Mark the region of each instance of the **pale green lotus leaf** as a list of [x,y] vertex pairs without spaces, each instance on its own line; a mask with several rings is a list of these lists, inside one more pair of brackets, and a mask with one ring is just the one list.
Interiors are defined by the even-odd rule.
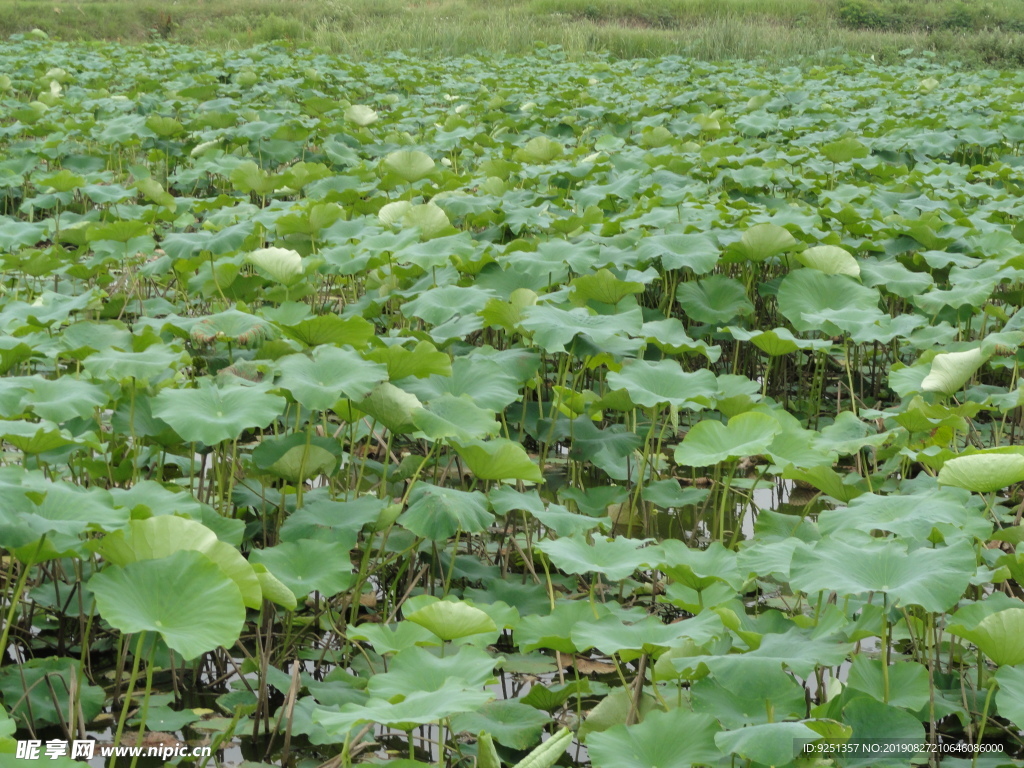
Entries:
[[382,162],[383,168],[410,183],[423,179],[432,172],[435,166],[433,159],[424,152],[416,150],[398,150],[387,155]]
[[518,442],[502,438],[487,441],[473,440],[453,444],[457,452],[473,473],[480,479],[505,481],[512,480],[521,480],[539,483],[544,481],[539,467],[529,456],[523,446]]
[[560,156],[564,152],[561,144],[545,136],[538,136],[531,139],[522,147],[516,151],[516,157],[526,162],[537,164],[546,163]]
[[1024,634],[1024,608],[1010,608],[992,614],[986,617],[973,628],[967,628],[953,623],[946,629],[949,633],[970,640],[990,661],[999,666],[1012,666],[1024,664],[1024,643],[1020,642]]
[[785,252],[796,246],[797,241],[789,231],[777,225],[763,222],[752,227],[745,232],[739,241],[730,247],[729,252],[745,260],[760,262]]
[[847,251],[841,247],[830,245],[823,245],[810,248],[796,255],[796,259],[806,267],[816,269],[827,274],[841,274],[856,278],[860,278],[860,268],[855,258]]
[[379,118],[378,113],[370,107],[365,105],[354,104],[348,107],[344,114],[345,119],[349,122],[361,127],[366,127],[376,122]]
[[421,205],[414,205],[405,212],[402,218],[402,227],[415,227],[419,230],[423,238],[428,239],[438,236],[449,229],[451,225],[449,220],[443,209],[431,202]]
[[411,202],[403,200],[385,204],[378,212],[378,219],[385,225],[393,225],[400,224],[404,215],[414,206]]
[[1013,453],[1000,453],[980,452],[947,460],[939,471],[938,478],[940,484],[953,486],[979,493],[994,492],[1019,482],[1024,482],[1024,455]]
[[283,248],[272,247],[257,250],[246,254],[246,261],[254,266],[261,272],[276,282],[286,286],[295,285],[302,277],[304,273],[303,259],[297,251]]
[[920,385],[923,392],[937,392],[948,395],[956,393],[974,374],[985,362],[990,357],[979,348],[958,352],[943,353],[936,355],[932,361],[931,369]]
[[405,619],[426,628],[443,641],[448,641],[476,634],[495,632],[498,628],[492,618],[482,610],[462,602],[438,601],[427,605],[407,615]]

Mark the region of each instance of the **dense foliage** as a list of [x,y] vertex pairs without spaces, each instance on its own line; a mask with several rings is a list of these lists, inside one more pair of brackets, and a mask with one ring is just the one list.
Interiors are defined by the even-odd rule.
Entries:
[[[266,760],[338,754],[340,763],[389,759],[384,748],[442,764],[547,766],[834,765],[833,757],[802,757],[802,743],[874,739],[1005,749],[943,760],[945,765],[1015,765],[1024,711],[1022,498],[1020,343],[1024,337],[1021,73],[956,73],[916,59],[899,68],[808,69],[705,65],[682,59],[569,61],[555,48],[529,57],[426,62],[399,55],[360,65],[272,47],[218,54],[175,47],[68,46],[30,37],[0,48],[0,439],[0,546],[6,550],[0,736],[76,731],[107,710],[113,738],[146,728],[226,741],[237,731],[261,734]],[[844,765],[906,765],[906,757],[847,755]],[[213,690],[219,712],[196,709],[195,693]]]

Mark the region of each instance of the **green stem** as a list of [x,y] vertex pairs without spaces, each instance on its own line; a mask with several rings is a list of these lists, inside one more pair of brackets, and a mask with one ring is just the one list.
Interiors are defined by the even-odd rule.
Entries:
[[114,746],[120,746],[124,728],[131,705],[132,697],[138,677],[142,654],[143,643],[145,639],[146,631],[140,632],[137,640],[133,662],[133,666],[129,681],[128,689],[124,698],[122,708],[114,738]]
[[890,629],[887,604],[887,596],[883,594],[883,611],[882,620],[883,624],[882,649],[883,702],[888,704],[890,697],[890,678],[889,673],[890,651]]
[[[0,661],[6,659],[8,647],[9,633],[22,596],[31,566],[22,562],[22,571],[19,577],[13,594],[0,640]],[[46,538],[46,533],[40,539],[33,557],[33,561],[41,550]]]
[[972,761],[972,768],[976,765],[987,722],[990,705],[993,694],[998,686],[994,678],[990,683],[983,708],[982,718],[980,723],[976,746],[977,747],[974,751]]
[[[136,741],[136,745],[141,745],[144,740],[150,700],[153,684],[154,665],[153,660],[155,655],[156,643],[154,640],[146,664],[146,687],[140,715],[140,719],[138,737]],[[137,750],[133,756],[130,768],[135,768],[139,757],[141,753]]]

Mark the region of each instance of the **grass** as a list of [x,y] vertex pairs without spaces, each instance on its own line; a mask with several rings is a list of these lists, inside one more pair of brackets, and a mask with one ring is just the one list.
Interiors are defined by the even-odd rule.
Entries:
[[509,0],[501,5],[473,0],[291,0],[176,0],[170,3],[147,0],[0,0],[0,37],[39,28],[59,39],[140,42],[158,38],[199,45],[238,48],[275,40],[287,40],[359,59],[391,50],[421,49],[453,55],[482,51],[528,52],[538,44],[561,45],[570,54],[602,50],[620,58],[677,54],[712,60],[742,58],[834,60],[839,54],[872,55],[882,61],[897,59],[901,50],[931,51],[946,60],[959,60],[974,66],[1024,67],[1024,4],[1003,0],[969,4],[955,0],[693,0]]

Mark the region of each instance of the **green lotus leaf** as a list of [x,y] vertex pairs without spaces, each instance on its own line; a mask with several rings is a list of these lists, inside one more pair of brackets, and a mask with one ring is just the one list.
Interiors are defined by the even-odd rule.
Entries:
[[343,319],[333,314],[327,314],[305,319],[292,324],[285,324],[281,329],[284,335],[310,347],[330,344],[338,346],[347,345],[357,349],[363,348],[374,337],[375,331],[373,324],[361,317],[355,316]]
[[458,397],[448,394],[443,394],[429,402],[425,407],[414,412],[412,418],[417,429],[433,440],[451,438],[464,443],[476,439],[494,436],[500,432],[500,424],[496,421],[494,412],[478,407],[469,396]]
[[948,610],[958,602],[976,572],[975,554],[969,544],[963,540],[943,548],[923,548],[910,551],[901,542],[890,540],[872,540],[856,545],[836,539],[825,539],[813,547],[799,547],[794,551],[789,585],[794,589],[813,595],[821,591],[834,591],[842,597],[877,592],[886,594],[893,605],[917,605],[936,613]]
[[162,515],[141,520],[132,520],[126,529],[111,533],[94,545],[94,549],[108,561],[120,567],[145,560],[162,559],[180,551],[196,551],[201,553],[235,583],[246,606],[256,609],[261,608],[262,594],[258,579],[247,561],[236,548],[218,539],[214,532],[200,523],[172,515]]
[[387,378],[393,382],[412,376],[423,378],[433,375],[450,376],[452,372],[452,362],[449,355],[440,351],[429,341],[419,341],[412,350],[400,345],[389,346],[368,351],[365,355],[367,359],[384,364],[387,369]]
[[[842,718],[845,725],[852,727],[852,739],[870,743],[875,741],[913,745],[926,743],[925,729],[920,720],[906,710],[876,700],[868,696],[861,696],[850,701],[843,709]],[[887,758],[876,755],[856,755],[844,761],[846,765],[856,768],[901,768],[907,764],[907,754]]]
[[293,483],[299,483],[320,475],[330,475],[338,467],[342,457],[341,447],[337,440],[301,432],[296,432],[291,434],[263,439],[252,454],[253,462],[256,466]]
[[265,427],[283,412],[286,404],[283,398],[252,387],[228,385],[224,386],[210,385],[208,381],[202,383],[199,389],[164,389],[153,400],[153,415],[166,421],[184,440],[212,446],[226,440],[235,440],[246,429]]
[[407,182],[412,183],[424,178],[432,172],[435,166],[433,159],[424,152],[416,150],[398,150],[387,155],[382,161],[382,167],[389,172],[398,176]]
[[834,163],[847,162],[855,159],[867,157],[870,151],[869,148],[855,138],[849,136],[840,140],[826,144],[821,146],[821,151],[828,159]]
[[69,192],[86,185],[86,179],[79,175],[77,175],[66,169],[63,169],[58,172],[41,178],[38,182],[41,187],[48,187],[58,192]]
[[[494,669],[502,660],[493,656],[486,649],[472,645],[460,645],[456,648],[447,648],[444,655],[438,655],[427,648],[419,645],[412,645],[398,651],[388,664],[387,672],[375,674],[367,683],[367,692],[374,697],[393,700],[415,691],[437,691],[448,683],[457,681],[467,688],[481,688],[495,680]],[[429,635],[433,634],[416,622],[410,624],[403,621],[396,628],[403,626]],[[436,598],[420,597],[429,601],[419,608],[410,608],[412,613],[439,602]],[[375,650],[381,653],[385,652],[381,645],[374,643]],[[370,629],[362,624],[353,634]],[[497,629],[484,629],[481,633],[493,633]]]
[[799,676],[811,675],[817,666],[834,666],[842,663],[853,648],[852,644],[837,642],[834,637],[815,637],[805,631],[790,626],[783,632],[772,632],[759,637],[755,634],[751,639],[760,642],[755,649],[742,653],[730,653],[723,655],[701,655],[676,657],[671,659],[672,666],[690,676],[702,667],[708,668],[718,683],[730,691],[756,701],[775,697],[787,676],[785,669]]
[[[717,679],[709,675],[690,682],[694,711],[713,715],[727,729],[735,729],[772,722],[777,720],[803,718],[807,713],[806,700],[803,687],[781,669],[772,671],[758,679],[754,691],[747,689],[736,693],[719,683]],[[655,665],[655,679],[668,680],[681,678],[670,662],[674,658],[692,657],[704,653],[695,643],[685,643],[674,647],[659,657]],[[766,690],[765,682],[772,684],[774,688]]]
[[706,274],[714,268],[719,258],[719,248],[704,234],[663,234],[649,236],[641,239],[637,246],[637,252],[642,259],[650,262],[658,258],[666,269],[677,269],[688,268],[696,274]]
[[54,422],[44,421],[36,422],[1,420],[0,425],[0,438],[25,454],[36,455],[70,446],[79,444],[67,430],[61,430]]
[[167,192],[163,185],[151,178],[137,180],[135,187],[148,199],[160,205],[164,206],[172,210],[176,209],[176,204],[174,196]]
[[[15,735],[17,726],[39,728],[66,723],[67,712],[62,710],[67,700],[67,692],[78,686],[75,702],[81,704],[83,716],[90,721],[102,711],[104,696],[103,689],[90,683],[79,659],[51,656],[47,658],[30,658],[17,665],[6,665],[0,669],[0,693],[10,708],[10,718],[4,708],[0,706],[0,750],[1,760],[12,766],[24,763],[14,757],[16,741],[7,737]],[[73,768],[82,764],[67,760],[62,768]]]
[[277,364],[282,376],[277,381],[277,386],[288,390],[296,401],[309,410],[322,411],[330,409],[339,399],[346,397],[355,400],[362,400],[370,395],[377,386],[387,379],[386,367],[378,363],[368,361],[356,352],[326,345],[315,348],[311,355],[291,355],[278,359]]
[[570,282],[571,291],[570,298],[575,305],[581,306],[590,301],[594,301],[614,305],[627,296],[639,293],[644,290],[644,286],[641,282],[619,280],[609,269],[602,269],[594,274],[580,276]]
[[406,433],[415,431],[416,427],[413,416],[421,407],[420,401],[416,396],[385,381],[377,386],[367,397],[356,402],[357,407],[386,428],[396,433]]
[[1024,482],[1024,454],[980,452],[947,460],[939,471],[938,479],[940,484],[953,486],[979,493],[994,492],[1019,482]]
[[[625,688],[617,688],[606,696],[592,709],[579,729],[577,735],[580,740],[586,742],[588,734],[602,732],[616,726],[625,725],[634,707],[634,698],[631,691]],[[642,721],[651,711],[655,711],[658,706],[653,696],[643,695],[639,702],[637,720]]]
[[477,634],[495,632],[498,628],[491,617],[482,610],[462,602],[438,601],[427,605],[406,615],[406,619],[427,629],[443,641],[448,641]]
[[[792,324],[795,329],[802,332],[820,330],[829,335],[839,335],[842,331],[840,324],[846,322],[847,318],[855,318],[861,313],[878,312],[879,293],[877,289],[865,287],[846,275],[830,275],[816,270],[805,269],[792,272],[785,277],[779,287],[777,297],[779,310]],[[826,317],[830,320],[808,319],[808,315]]]
[[998,683],[999,687],[995,697],[995,703],[1001,716],[1007,718],[1019,728],[1024,721],[1024,668],[1016,666],[1002,666],[995,674],[995,679]]
[[457,357],[451,364],[451,375],[433,375],[421,380],[407,379],[402,382],[403,389],[413,393],[425,402],[431,402],[446,394],[469,397],[480,407],[496,412],[502,411],[512,403],[520,399],[519,380],[514,373],[515,367],[506,360],[489,359],[478,355]]
[[652,558],[656,560],[660,558],[661,552],[657,549],[649,551],[642,548],[644,541],[620,537],[609,539],[595,536],[592,542],[582,537],[567,537],[554,540],[539,541],[534,547],[549,557],[553,564],[565,572],[576,574],[601,573],[612,581],[619,581],[629,576],[642,565],[649,565]]
[[676,298],[684,312],[693,319],[703,323],[722,323],[730,321],[738,316],[752,313],[754,308],[747,297],[744,287],[736,280],[723,275],[713,275],[694,282],[684,282],[679,285],[676,294]]
[[780,423],[767,414],[750,412],[736,415],[725,425],[718,421],[704,420],[698,423],[688,432],[683,441],[675,450],[675,459],[677,464],[694,467],[710,466],[721,462],[765,453],[774,438],[782,429]]
[[297,606],[297,601],[293,592],[282,582],[269,572],[263,564],[253,562],[252,567],[259,581],[264,599],[279,605],[288,610],[295,610]]
[[277,189],[279,179],[258,166],[255,162],[248,160],[236,166],[230,173],[229,177],[234,189],[244,193],[253,193],[263,196],[269,195]]
[[425,240],[437,237],[450,230],[451,224],[443,209],[432,202],[420,205],[414,205],[403,214],[401,221],[403,227],[414,227],[418,229]]
[[656,408],[663,405],[669,405],[677,408],[684,407],[696,410],[706,407],[718,392],[718,383],[714,374],[705,368],[692,372],[685,372],[679,362],[669,359],[656,362],[638,360],[627,364],[618,372],[609,372],[606,379],[611,390],[625,390],[634,404],[649,408]]
[[322,709],[314,710],[313,721],[323,726],[337,742],[344,741],[345,736],[353,727],[365,723],[374,722],[398,728],[410,728],[416,725],[440,721],[460,713],[474,711],[494,698],[493,692],[465,689],[457,679],[449,682],[436,691],[414,691],[396,703],[380,699],[369,699],[364,705],[346,704],[336,711]]
[[343,543],[348,550],[354,547],[360,530],[367,524],[376,523],[386,506],[384,501],[372,496],[362,496],[352,501],[334,501],[327,498],[320,498],[306,503],[303,507],[290,514],[280,530],[280,541],[298,541],[304,539],[314,539],[331,542]]
[[494,521],[494,515],[487,509],[486,496],[479,492],[468,492],[426,484],[421,481],[414,488],[409,497],[409,506],[399,519],[403,527],[424,538],[436,541],[445,540],[459,531],[478,534]]
[[690,547],[678,540],[669,539],[661,544],[662,558],[658,565],[666,576],[676,582],[682,583],[695,590],[702,591],[717,581],[725,582],[738,591],[742,589],[746,579],[739,569],[735,552],[726,548],[719,542],[714,542],[703,550]]
[[59,423],[64,422],[76,417],[86,418],[93,414],[96,408],[106,406],[109,400],[108,395],[98,386],[70,376],[63,376],[56,379],[44,379],[40,377],[33,377],[27,382],[30,386],[23,398],[23,403],[43,419]]
[[117,220],[106,223],[97,222],[88,225],[86,232],[86,241],[91,242],[108,240],[119,243],[126,243],[135,238],[142,237],[150,233],[152,228],[144,222],[137,220]]
[[730,753],[742,759],[765,765],[781,766],[791,764],[794,759],[802,754],[804,746],[818,739],[820,735],[803,722],[779,722],[754,725],[734,730],[719,732],[715,737],[715,743],[723,752]]
[[94,596],[100,616],[122,633],[157,632],[168,646],[190,660],[219,647],[233,647],[240,635],[245,621],[245,606],[237,585],[201,552],[183,550],[161,559],[137,561],[122,567],[109,567],[90,578],[88,585]]
[[642,312],[637,308],[613,315],[600,315],[587,308],[575,308],[567,310],[544,304],[539,304],[523,309],[521,327],[532,334],[534,343],[548,353],[561,352],[578,335],[585,335],[598,346],[607,349],[627,335],[639,333],[643,322]]
[[276,282],[286,286],[293,286],[299,282],[304,274],[304,267],[302,258],[298,252],[289,249],[274,247],[260,249],[246,254],[246,261],[254,266],[261,272]]
[[439,325],[459,315],[473,315],[483,308],[491,297],[491,293],[475,286],[465,287],[452,285],[432,288],[421,293],[415,298],[403,304],[401,311],[404,316],[419,318],[434,326]]
[[859,530],[869,534],[874,531],[888,531],[911,540],[926,541],[935,529],[947,535],[963,532],[974,538],[987,541],[991,535],[993,526],[983,513],[983,500],[962,489],[948,487],[939,489],[931,488],[919,492],[885,495],[866,493],[851,501],[849,507],[822,511],[818,516],[819,530],[825,535],[842,536],[842,531]]
[[243,346],[258,343],[273,336],[272,327],[265,319],[233,309],[202,318],[193,325],[190,332],[191,338],[198,343],[208,344],[218,340],[227,340]]
[[255,550],[250,554],[250,561],[263,566],[292,592],[296,600],[302,600],[310,593],[316,591],[327,599],[352,588],[355,580],[348,548],[338,542],[328,542],[305,539],[298,541],[282,543],[270,548]]
[[688,711],[684,706],[666,712],[654,711],[648,714],[641,724],[616,726],[603,732],[589,734],[586,743],[594,768],[622,768],[626,766],[642,766],[646,768],[688,768],[693,765],[717,764],[724,756],[716,744],[716,736],[722,729],[712,716]]
[[841,247],[829,245],[823,245],[807,249],[796,255],[796,259],[806,267],[812,268],[827,274],[841,274],[856,278],[860,278],[860,268],[855,258],[847,251]]
[[831,340],[815,339],[802,339],[794,335],[790,330],[785,328],[763,331],[750,331],[735,327],[729,327],[728,330],[737,341],[749,341],[768,355],[773,357],[789,354],[799,349],[808,350],[823,349],[831,346]]
[[571,640],[580,652],[594,648],[610,656],[617,654],[624,660],[628,661],[645,653],[658,654],[669,647],[677,645],[681,638],[692,637],[692,633],[706,631],[721,633],[725,632],[718,615],[708,610],[696,619],[665,624],[656,617],[650,616],[631,622],[626,622],[615,616],[605,615],[595,620],[592,616],[575,623],[571,630]]
[[856,655],[852,663],[848,678],[848,686],[853,689],[867,693],[879,700],[884,700],[887,676],[888,678],[889,698],[887,703],[913,711],[920,710],[928,704],[930,696],[928,669],[920,663],[903,661],[891,664],[887,670],[883,670],[883,661],[879,659],[871,659],[862,655]]
[[551,720],[550,716],[536,709],[513,699],[489,702],[476,711],[457,715],[452,718],[452,728],[454,732],[486,733],[499,743],[507,747],[518,750],[525,750],[539,741],[544,728]]
[[109,349],[95,352],[86,358],[83,365],[87,373],[96,378],[109,378],[121,381],[128,379],[134,379],[142,384],[154,383],[174,374],[177,369],[187,364],[190,358],[184,352],[162,344],[155,344],[142,351],[137,352]]
[[516,630],[516,640],[521,651],[526,652],[540,648],[554,650],[563,653],[576,653],[578,650],[571,640],[572,627],[579,621],[593,619],[597,616],[607,615],[608,609],[602,606],[596,608],[584,600],[570,600],[557,601],[549,613],[531,613],[524,616]]

